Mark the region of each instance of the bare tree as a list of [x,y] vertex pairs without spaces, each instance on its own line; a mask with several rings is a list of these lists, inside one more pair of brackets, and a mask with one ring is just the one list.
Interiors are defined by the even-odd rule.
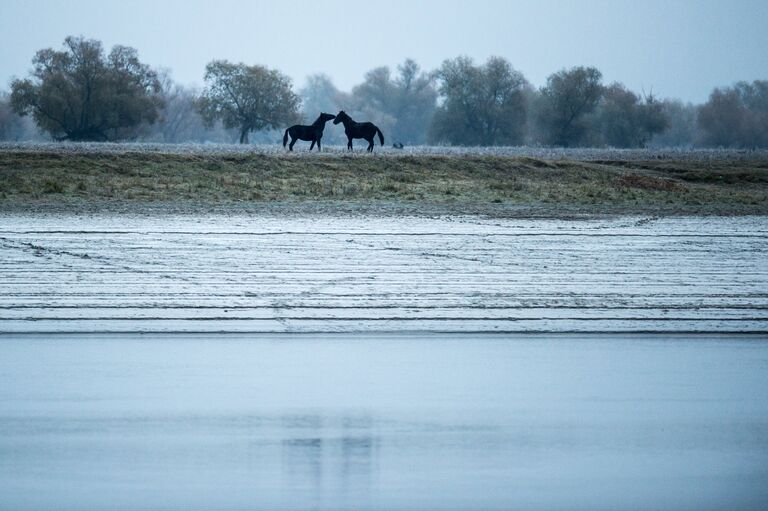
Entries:
[[398,121],[392,131],[393,140],[410,144],[422,144],[426,142],[429,130],[437,105],[437,91],[434,85],[434,75],[423,72],[415,61],[408,59],[398,67],[398,74],[394,80],[396,96],[394,115]]
[[158,121],[154,125],[147,139],[169,143],[177,143],[196,140],[201,141],[205,140],[207,130],[201,115],[198,111],[198,95],[197,90],[185,87],[173,81],[169,71],[163,69],[159,74],[163,104]]
[[11,107],[8,94],[4,92],[0,92],[0,140],[18,140],[23,138],[24,128],[23,118],[16,114]]
[[379,67],[368,72],[363,83],[353,88],[351,95],[354,104],[352,110],[373,121],[388,133],[392,140],[410,145],[423,144],[426,140],[428,130],[436,107],[437,93],[433,84],[433,76],[423,72],[415,61],[408,59],[397,67],[397,74],[393,77],[389,67]]
[[321,112],[335,113],[347,107],[343,103],[343,95],[332,82],[331,78],[324,74],[315,74],[308,77],[304,86],[300,89],[299,94],[301,101],[301,110],[304,121],[308,123],[314,121]]
[[697,138],[697,107],[690,103],[683,103],[682,101],[666,99],[661,102],[661,110],[668,125],[664,131],[654,134],[648,145],[655,147],[689,147],[693,146]]

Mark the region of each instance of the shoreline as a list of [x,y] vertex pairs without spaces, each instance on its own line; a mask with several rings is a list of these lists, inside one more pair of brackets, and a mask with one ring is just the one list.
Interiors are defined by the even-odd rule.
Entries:
[[632,207],[610,207],[588,208],[570,205],[517,204],[513,205],[481,204],[446,204],[336,201],[224,203],[112,201],[96,202],[19,202],[0,201],[0,216],[81,216],[94,215],[144,217],[216,215],[221,216],[270,217],[364,218],[368,217],[389,218],[429,218],[466,216],[493,219],[521,219],[588,220],[624,217],[725,217],[768,216],[768,208],[739,208],[716,206],[707,208],[655,207],[648,206]]

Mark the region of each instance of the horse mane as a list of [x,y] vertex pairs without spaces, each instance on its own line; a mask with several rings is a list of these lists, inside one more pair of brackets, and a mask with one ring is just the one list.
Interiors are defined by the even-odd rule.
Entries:
[[311,126],[316,127],[323,127],[325,123],[334,118],[335,118],[335,116],[331,114],[325,112],[321,112],[317,119],[313,122]]
[[312,126],[314,126],[319,125],[323,123],[322,118],[323,114],[321,113],[318,117],[312,124]]

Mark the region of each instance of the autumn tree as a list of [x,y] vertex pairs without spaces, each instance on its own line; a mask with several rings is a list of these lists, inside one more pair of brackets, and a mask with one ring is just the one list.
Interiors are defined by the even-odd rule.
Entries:
[[597,108],[603,91],[601,83],[602,75],[597,69],[590,67],[576,67],[568,70],[562,70],[549,76],[546,85],[541,89],[539,98],[540,104],[537,109],[539,126],[545,142],[553,145],[566,147],[581,144],[590,130],[585,118]]
[[125,46],[114,46],[107,56],[104,51],[101,42],[80,37],[66,37],[63,52],[49,49],[39,50],[32,60],[34,67],[30,78],[12,81],[11,106],[20,115],[31,114],[40,129],[58,140],[88,140],[101,141],[132,138],[141,124],[154,122],[162,105],[159,95],[160,87],[156,73],[146,65],[140,62],[136,50]]
[[516,145],[523,143],[527,118],[526,90],[529,86],[523,75],[514,69],[506,59],[492,56],[484,65],[476,65],[469,57],[460,57],[452,60],[446,60],[436,74],[439,84],[438,91],[443,100],[433,119],[430,138],[433,142],[463,145]]
[[298,120],[299,97],[292,91],[290,79],[278,71],[257,65],[234,64],[223,60],[211,61],[206,67],[205,78],[205,87],[200,98],[199,109],[204,118],[209,125],[220,119],[225,128],[238,128],[240,135],[239,140],[241,144],[248,143],[248,136],[250,132],[268,129],[279,129]]

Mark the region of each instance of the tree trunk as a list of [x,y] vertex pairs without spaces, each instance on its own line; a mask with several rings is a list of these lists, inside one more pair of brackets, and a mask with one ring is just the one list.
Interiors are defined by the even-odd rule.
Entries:
[[249,139],[248,135],[249,131],[248,129],[241,129],[241,131],[239,143],[242,144],[248,144],[249,140]]

